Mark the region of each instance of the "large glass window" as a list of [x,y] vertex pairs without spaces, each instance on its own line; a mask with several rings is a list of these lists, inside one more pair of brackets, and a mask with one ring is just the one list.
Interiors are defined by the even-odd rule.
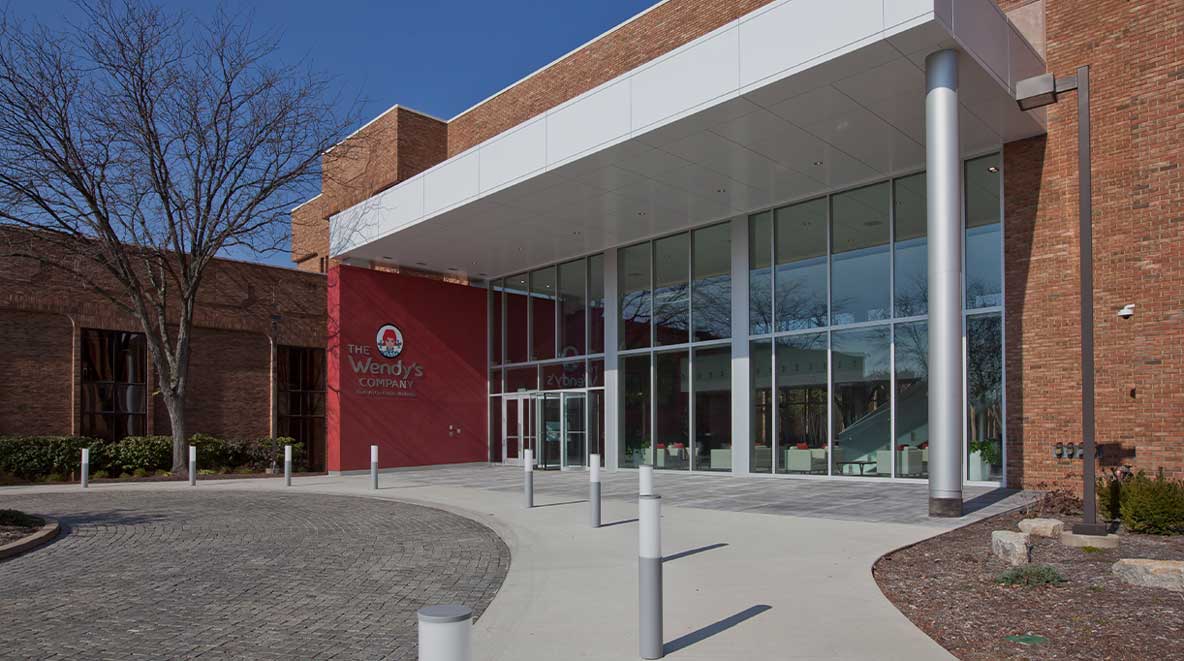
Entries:
[[490,341],[490,363],[496,365],[502,363],[502,328],[503,294],[504,282],[500,279],[490,283],[489,333]]
[[895,180],[894,185],[895,224],[894,267],[894,294],[895,316],[900,317],[927,315],[928,272],[927,245],[927,198],[925,173],[920,173]]
[[690,465],[690,429],[689,384],[690,369],[687,351],[655,353],[655,408],[654,465],[658,469],[688,470]]
[[969,316],[966,324],[967,332],[967,407],[966,414],[967,436],[968,480],[998,480],[1002,474],[1003,456],[1003,378],[1002,323],[999,315]]
[[766,334],[773,331],[772,286],[772,233],[773,229],[772,212],[764,212],[750,217],[749,222],[749,321],[750,333],[756,335]]
[[833,381],[832,389],[833,435],[832,475],[891,476],[890,377],[890,330],[888,326],[870,328],[833,332],[831,354]]
[[533,366],[505,369],[505,392],[509,393],[533,391],[538,389],[538,366]]
[[643,348],[650,346],[651,294],[650,262],[651,250],[649,242],[621,249],[618,256],[619,275],[618,279],[620,294],[619,304],[620,316],[620,348],[625,349]]
[[825,474],[827,470],[827,340],[825,332],[777,337],[776,342],[776,356],[775,385],[777,392],[777,472],[805,474]]
[[605,318],[604,307],[604,257],[601,253],[588,258],[589,284],[588,288],[589,340],[589,353],[604,353]]
[[527,362],[529,353],[528,313],[529,287],[529,279],[526,273],[506,279],[505,301],[505,330],[506,362],[513,363]]
[[145,336],[141,333],[87,329],[83,329],[81,338],[82,350],[80,431],[83,436],[117,441],[127,436],[146,434],[147,369]]
[[729,345],[694,349],[694,372],[693,387],[694,395],[695,461],[694,466],[696,470],[731,471],[733,466],[732,447],[731,410],[731,350]]
[[692,314],[694,329],[693,342],[726,338],[731,337],[731,248],[729,224],[721,224],[695,231],[692,236],[693,250]]
[[832,323],[837,325],[890,319],[889,266],[889,203],[890,191],[888,181],[838,194],[832,197],[832,250],[833,254],[831,287],[832,307]]
[[[772,395],[773,366],[772,361],[772,339],[751,341],[750,346],[750,402],[751,408],[750,427],[751,441],[750,452],[753,457],[763,453],[772,454],[774,405]],[[754,461],[750,467],[751,472],[767,473],[772,472],[772,465],[759,465]]]
[[531,273],[531,296],[532,360],[545,360],[555,357],[556,327],[556,299],[557,293],[556,268],[552,266],[537,270]]
[[928,343],[927,322],[922,321],[896,325],[895,330],[895,429],[896,473],[897,477],[924,478],[928,476],[929,441],[928,428]]
[[687,234],[681,234],[654,241],[654,290],[653,295],[654,317],[654,335],[655,345],[683,344],[689,341],[688,331],[689,325],[689,238]]
[[965,305],[967,309],[1002,306],[1001,243],[1000,158],[998,154],[987,156],[967,161],[965,165],[966,240],[965,249]]
[[651,375],[649,354],[622,356],[620,362],[622,377],[620,381],[621,415],[620,436],[619,465],[623,467],[635,467],[651,463],[650,443],[651,439]]
[[560,311],[559,334],[559,345],[561,357],[582,355],[586,354],[586,296],[585,292],[586,278],[586,263],[582,259],[562,264],[558,267]]
[[825,197],[776,210],[775,214],[776,270],[774,289],[774,303],[778,332],[826,325],[827,309],[826,236],[827,203]]

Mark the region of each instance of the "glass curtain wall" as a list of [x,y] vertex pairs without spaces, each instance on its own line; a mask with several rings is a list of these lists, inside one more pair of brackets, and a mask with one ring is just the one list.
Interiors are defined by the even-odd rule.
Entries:
[[660,470],[732,470],[731,409],[731,259],[730,224],[724,223],[623,248],[618,252],[622,376],[619,466],[630,467],[649,464]]
[[[599,452],[603,461],[604,256],[597,254],[488,282],[490,361],[489,381],[490,407],[490,459],[495,462],[518,458],[518,423],[531,424],[535,421],[519,421],[517,404],[503,406],[503,396],[540,393],[544,391],[570,391],[566,394],[541,395],[539,407],[529,406],[525,410],[544,413],[549,420],[562,419],[562,429],[566,430],[564,460],[569,467],[585,466],[587,453]],[[555,465],[554,456],[541,457],[548,466]],[[562,417],[556,411],[556,405],[562,409]]]
[[[750,440],[753,472],[876,477],[924,478],[928,476],[928,377],[926,183],[923,171],[749,216]],[[998,153],[965,161],[965,296],[967,420],[965,462],[967,480],[996,481],[1002,479],[1005,447],[1003,365],[1001,175]]]

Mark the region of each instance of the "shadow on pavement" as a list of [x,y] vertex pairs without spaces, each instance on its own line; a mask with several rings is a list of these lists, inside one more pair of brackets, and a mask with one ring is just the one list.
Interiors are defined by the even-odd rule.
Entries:
[[568,505],[582,503],[587,502],[586,498],[581,500],[577,500],[542,504],[534,505],[535,508],[539,508],[546,507]]
[[668,562],[672,560],[678,559],[699,553],[728,546],[728,543],[715,543],[708,545],[683,551],[669,555],[663,556],[663,562]]
[[668,654],[697,643],[771,609],[773,607],[762,604],[753,606],[702,628],[679,637],[665,644],[664,652]]
[[1016,494],[1020,490],[1014,489],[999,488],[976,496],[964,502],[963,509],[963,515],[969,514],[979,510],[984,509],[1003,500],[1012,495]]
[[638,522],[639,518],[634,518],[630,519],[622,520],[606,523],[604,523],[600,526],[601,528]]

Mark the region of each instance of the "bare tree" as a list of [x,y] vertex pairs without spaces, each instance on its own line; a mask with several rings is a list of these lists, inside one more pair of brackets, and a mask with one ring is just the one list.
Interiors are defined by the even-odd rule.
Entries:
[[142,0],[82,0],[83,23],[61,32],[0,15],[0,229],[5,238],[0,253],[37,260],[62,270],[136,319],[143,328],[174,437],[173,472],[185,472],[185,409],[192,323],[198,292],[211,259],[227,250],[277,250],[285,237],[289,210],[319,184],[321,154],[342,138],[351,119],[337,116],[330,80],[299,65],[275,64],[276,39],[255,34],[249,18],[219,10],[208,22],[166,12]]

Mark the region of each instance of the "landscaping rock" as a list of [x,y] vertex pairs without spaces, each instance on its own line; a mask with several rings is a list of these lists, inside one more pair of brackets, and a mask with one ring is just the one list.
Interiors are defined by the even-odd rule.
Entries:
[[1114,563],[1111,569],[1113,574],[1128,584],[1147,587],[1160,588],[1184,593],[1184,561],[1170,560],[1135,559],[1122,559]]
[[1002,530],[992,531],[992,551],[996,556],[1014,566],[1026,564],[1031,561],[1031,543],[1028,533]]
[[1064,523],[1058,519],[1048,518],[1035,518],[1021,520],[1018,525],[1019,529],[1023,532],[1036,537],[1054,538],[1055,539],[1060,537],[1064,530]]

